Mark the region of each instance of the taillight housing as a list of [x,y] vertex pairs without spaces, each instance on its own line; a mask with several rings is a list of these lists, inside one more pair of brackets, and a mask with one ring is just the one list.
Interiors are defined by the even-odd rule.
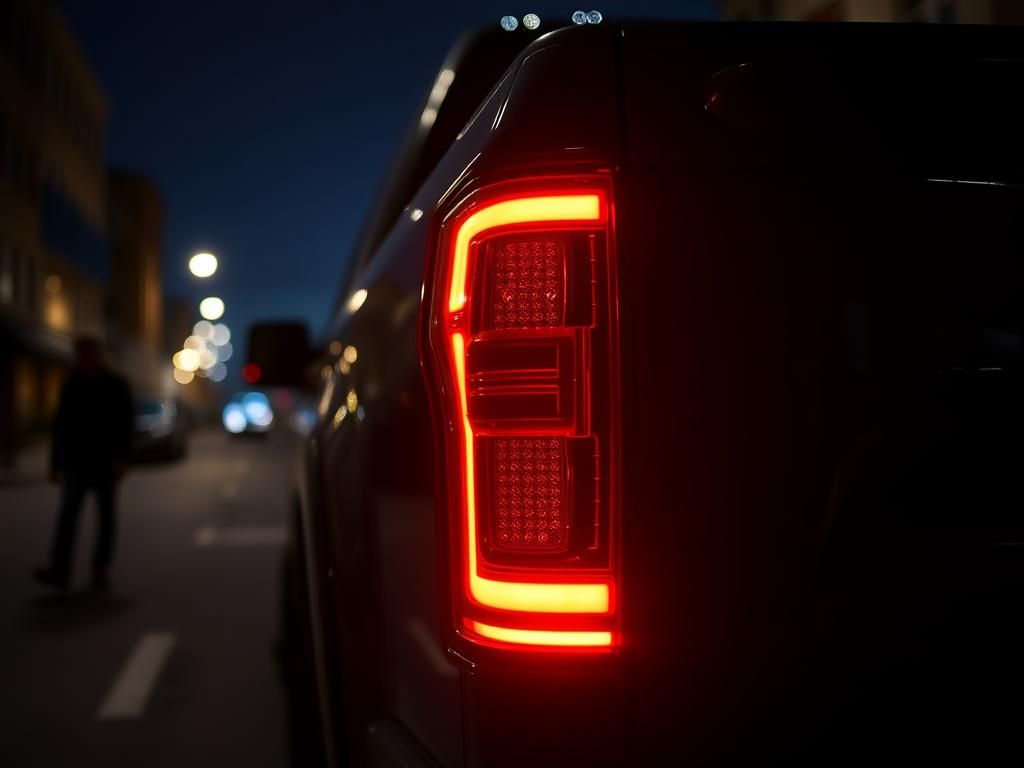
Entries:
[[618,645],[617,506],[617,339],[610,184],[603,176],[566,179],[534,179],[478,189],[457,202],[439,226],[429,314],[429,346],[444,414],[444,437],[453,575],[453,614],[456,632],[473,642],[508,649],[610,650]]

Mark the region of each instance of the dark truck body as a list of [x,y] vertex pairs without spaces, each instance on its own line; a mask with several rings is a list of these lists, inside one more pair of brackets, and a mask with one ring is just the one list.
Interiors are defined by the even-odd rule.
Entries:
[[[956,754],[973,760],[1019,751],[1022,561],[1024,186],[1020,114],[1022,36],[1019,30],[864,26],[606,24],[545,34],[517,56],[509,37],[488,38],[452,60],[451,98],[472,79],[498,83],[463,127],[458,104],[435,103],[436,119],[414,133],[369,223],[330,332],[337,354],[325,356],[319,421],[306,445],[296,488],[294,545],[288,562],[296,737],[309,758],[322,737],[328,761],[372,765],[634,765],[783,760],[857,762]],[[493,646],[473,639],[459,624],[458,531],[453,529],[450,388],[436,341],[445,224],[478,192],[525,180],[599,186],[609,197],[608,290],[613,380],[590,405],[609,408],[613,457],[603,486],[615,593],[614,646],[598,652]]]

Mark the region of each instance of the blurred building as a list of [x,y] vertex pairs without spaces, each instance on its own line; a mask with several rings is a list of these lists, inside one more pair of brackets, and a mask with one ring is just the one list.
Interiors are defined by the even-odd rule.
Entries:
[[175,351],[181,348],[184,339],[192,334],[195,321],[195,309],[193,303],[183,298],[167,296],[164,303],[164,330],[163,345],[166,350]]
[[885,21],[994,24],[1024,24],[1024,1],[1020,0],[721,0],[723,17],[729,20],[740,21],[782,20],[791,21]]
[[115,362],[131,380],[136,390],[157,394],[168,385],[167,359],[163,329],[164,323],[161,273],[164,207],[155,184],[145,176],[124,171],[112,171],[108,178],[108,225],[110,253],[110,309],[109,346]]
[[73,337],[80,333],[105,334],[106,264],[106,174],[103,166],[107,100],[61,15],[49,0],[8,0],[0,5],[0,462],[11,462],[18,436],[46,423],[56,404],[63,373],[70,356]]

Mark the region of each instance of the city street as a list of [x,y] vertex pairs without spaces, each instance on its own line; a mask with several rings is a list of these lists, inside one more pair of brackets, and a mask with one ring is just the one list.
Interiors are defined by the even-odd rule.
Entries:
[[2,681],[0,751],[6,766],[118,765],[149,766],[279,766],[287,764],[284,697],[273,654],[277,631],[279,580],[292,436],[281,428],[265,439],[231,438],[219,430],[193,434],[190,451],[184,461],[135,467],[121,488],[117,556],[109,592],[91,592],[86,589],[95,520],[91,502],[83,512],[76,549],[76,585],[68,595],[53,594],[31,582],[30,570],[45,560],[58,501],[58,487],[43,481],[41,457],[15,481],[0,485],[0,671]]

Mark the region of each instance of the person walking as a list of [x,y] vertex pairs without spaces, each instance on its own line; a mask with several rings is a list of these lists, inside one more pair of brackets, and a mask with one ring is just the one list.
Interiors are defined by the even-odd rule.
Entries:
[[134,414],[132,395],[128,383],[105,365],[102,348],[97,338],[83,337],[76,340],[74,367],[62,390],[52,437],[51,479],[61,484],[62,492],[57,524],[54,534],[49,565],[35,570],[33,576],[38,583],[63,591],[70,586],[71,563],[78,520],[86,496],[91,490],[96,496],[99,517],[99,526],[93,554],[92,584],[95,589],[107,587],[116,533],[116,495],[118,483],[126,470],[131,448]]

